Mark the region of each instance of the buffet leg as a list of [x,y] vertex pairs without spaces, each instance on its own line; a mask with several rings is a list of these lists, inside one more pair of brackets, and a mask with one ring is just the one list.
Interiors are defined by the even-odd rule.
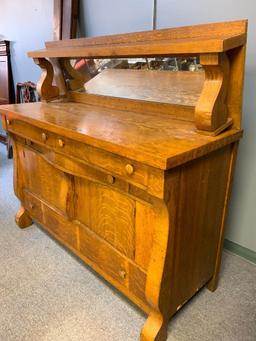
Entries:
[[32,225],[32,220],[25,208],[22,206],[21,206],[17,213],[15,217],[16,224],[21,228],[25,228],[31,225]]
[[140,337],[140,341],[166,341],[167,339],[167,333],[168,319],[165,319],[161,313],[159,312],[151,312],[148,317],[142,329]]
[[225,230],[225,225],[226,219],[229,200],[231,192],[231,188],[234,174],[234,169],[237,155],[238,143],[234,143],[232,146],[231,157],[230,161],[228,178],[226,190],[225,201],[223,209],[222,220],[220,228],[219,239],[217,248],[217,252],[216,256],[215,265],[214,271],[212,279],[208,282],[207,287],[210,291],[214,292],[217,288],[218,284],[218,280],[221,262]]

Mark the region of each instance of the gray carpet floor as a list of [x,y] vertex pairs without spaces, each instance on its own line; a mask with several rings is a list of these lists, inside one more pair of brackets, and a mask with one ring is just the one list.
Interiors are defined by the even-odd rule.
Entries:
[[[138,335],[146,317],[133,305],[80,261],[57,243],[38,227],[34,225],[21,231],[15,224],[14,216],[19,204],[12,191],[12,162],[6,159],[5,147],[0,146],[0,341],[130,341],[139,340]],[[192,340],[211,341],[256,341],[256,266],[230,253],[224,252],[219,288],[214,294],[204,288],[185,306],[174,317],[169,324],[168,341],[188,341]]]

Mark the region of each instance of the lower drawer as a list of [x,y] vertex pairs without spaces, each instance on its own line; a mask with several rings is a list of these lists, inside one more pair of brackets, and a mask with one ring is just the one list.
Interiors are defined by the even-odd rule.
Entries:
[[68,247],[108,281],[115,286],[144,310],[147,311],[147,305],[145,297],[146,276],[146,272],[143,270],[127,257],[124,256],[110,244],[86,226],[78,221],[69,221],[63,214],[52,207],[38,197],[34,195],[28,190],[24,190],[23,203],[24,206],[35,220],[42,224],[45,229]]
[[67,244],[73,248],[77,249],[78,243],[78,227],[71,222],[70,222],[60,213],[56,211],[56,208],[49,207],[46,203],[37,196],[32,193],[29,190],[25,189],[23,191],[23,204],[31,216],[33,218],[37,221],[45,226],[49,232],[51,232],[60,239]]
[[78,229],[76,225],[66,219],[63,215],[58,213],[44,204],[43,205],[43,216],[44,214],[43,221],[44,225],[48,228],[49,231],[54,233],[54,234],[68,245],[75,249],[77,249],[78,245]]
[[87,227],[82,224],[79,228],[79,250],[83,256],[84,256],[104,272],[105,276],[104,277],[108,280],[109,278],[114,279],[128,289],[127,291],[141,300],[146,301],[145,297],[146,273],[141,268],[120,253],[106,241],[99,237]]
[[88,228],[84,226],[80,226],[79,231],[79,251],[87,258],[91,261],[96,264],[109,276],[116,279],[119,282],[126,286],[128,282],[128,263],[126,259],[116,252],[117,251],[113,248],[106,242],[99,237],[93,232]]
[[43,217],[42,210],[42,204],[40,200],[29,191],[28,190],[24,190],[23,193],[23,197],[24,201],[23,204],[24,206],[31,216],[33,218],[41,222]]

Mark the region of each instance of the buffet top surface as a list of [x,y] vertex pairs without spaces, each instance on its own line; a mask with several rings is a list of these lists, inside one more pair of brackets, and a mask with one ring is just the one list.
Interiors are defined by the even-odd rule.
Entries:
[[241,137],[242,131],[234,129],[230,129],[215,137],[200,134],[196,129],[193,122],[178,119],[164,113],[142,113],[123,110],[112,109],[104,107],[72,102],[53,102],[49,103],[41,102],[35,103],[17,104],[0,106],[0,113],[6,115],[8,119],[18,119],[35,126],[52,132],[119,155],[129,158],[160,169],[168,169],[206,154],[225,145],[237,140]]

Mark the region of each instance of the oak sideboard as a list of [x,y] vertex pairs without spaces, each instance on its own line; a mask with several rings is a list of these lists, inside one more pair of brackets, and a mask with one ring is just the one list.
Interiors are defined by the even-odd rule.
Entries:
[[[206,285],[212,291],[216,290],[223,246],[224,229],[239,139],[242,135],[241,116],[247,21],[227,22],[109,36],[47,42],[45,49],[27,53],[43,71],[36,88],[43,102],[0,106],[0,110],[4,127],[12,138],[14,154],[14,190],[22,205],[16,216],[17,226],[24,228],[36,221],[45,229],[145,312],[148,316],[140,335],[141,341],[166,340],[168,321],[196,292]],[[93,74],[90,70],[88,60],[143,58],[149,59],[182,58],[195,57],[200,65],[201,71],[172,71],[157,69],[106,68]],[[84,68],[76,67],[79,60],[84,60]]]

